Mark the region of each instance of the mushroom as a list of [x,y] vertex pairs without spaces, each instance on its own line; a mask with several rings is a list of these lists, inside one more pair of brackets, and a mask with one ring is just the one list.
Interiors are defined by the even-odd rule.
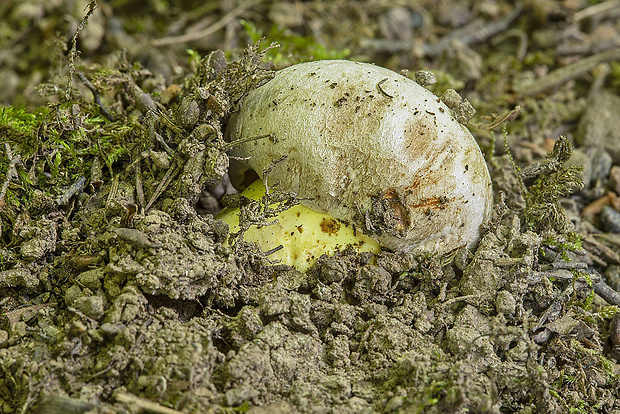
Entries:
[[[390,70],[370,64],[338,60],[302,63],[278,71],[273,79],[248,93],[241,103],[239,110],[230,117],[225,136],[228,141],[239,141],[230,154],[247,160],[248,166],[260,175],[269,170],[268,185],[296,193],[304,206],[329,215],[377,240],[383,247],[394,251],[446,253],[454,249],[474,244],[479,238],[482,225],[490,219],[493,197],[490,176],[480,148],[467,128],[458,122],[451,110],[435,95],[414,81]],[[252,140],[248,138],[266,135],[270,138]]]

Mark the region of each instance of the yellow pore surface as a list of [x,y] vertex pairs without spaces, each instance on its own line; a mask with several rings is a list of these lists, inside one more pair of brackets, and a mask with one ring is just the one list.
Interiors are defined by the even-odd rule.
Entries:
[[[257,243],[264,253],[282,245],[281,249],[269,255],[270,259],[279,261],[283,264],[291,265],[302,271],[306,271],[323,254],[331,255],[350,246],[356,251],[377,253],[381,250],[379,244],[373,239],[363,234],[359,231],[355,232],[352,228],[326,214],[320,213],[302,205],[297,205],[280,213],[274,218],[269,221],[274,223],[267,226],[253,226],[244,233],[243,239],[248,242]],[[239,232],[239,208],[225,208],[217,217],[229,225],[230,233]],[[258,201],[265,193],[265,187],[261,180],[257,180],[241,193],[244,197]]]

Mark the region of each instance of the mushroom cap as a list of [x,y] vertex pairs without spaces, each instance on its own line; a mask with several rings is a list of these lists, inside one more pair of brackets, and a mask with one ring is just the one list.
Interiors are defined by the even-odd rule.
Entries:
[[490,218],[492,206],[492,185],[486,163],[478,145],[468,129],[457,121],[448,107],[435,95],[412,80],[390,70],[370,64],[338,60],[303,63],[278,71],[273,79],[249,93],[243,100],[238,111],[230,117],[225,138],[230,141],[268,134],[273,138],[252,140],[235,146],[230,155],[248,158],[247,164],[260,175],[271,167],[268,185],[297,193],[304,205],[348,223],[377,239],[383,246],[396,251],[425,251],[442,253],[477,242],[483,224]]

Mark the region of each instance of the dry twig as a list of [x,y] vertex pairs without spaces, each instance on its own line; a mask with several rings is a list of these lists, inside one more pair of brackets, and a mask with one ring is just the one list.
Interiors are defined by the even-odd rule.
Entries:
[[149,412],[161,414],[182,414],[182,412],[174,409],[163,406],[159,404],[140,397],[134,395],[129,393],[118,392],[114,395],[116,400],[122,403],[126,403],[144,410]]
[[580,60],[561,68],[555,70],[547,75],[532,82],[517,85],[515,89],[518,96],[525,96],[538,94],[550,88],[556,87],[588,72],[598,65],[605,62],[616,60],[620,60],[620,48],[616,48],[601,52],[592,56]]
[[222,29],[230,22],[251,7],[261,2],[261,0],[248,0],[243,3],[222,17],[219,21],[203,30],[187,33],[183,35],[162,38],[154,40],[150,43],[154,46],[163,46],[175,44],[191,42],[208,36]]
[[0,209],[4,202],[4,198],[8,189],[8,187],[13,178],[17,177],[17,171],[15,167],[21,160],[21,157],[18,155],[14,157],[11,149],[9,143],[5,143],[5,150],[9,163],[6,175],[5,180],[0,190]]

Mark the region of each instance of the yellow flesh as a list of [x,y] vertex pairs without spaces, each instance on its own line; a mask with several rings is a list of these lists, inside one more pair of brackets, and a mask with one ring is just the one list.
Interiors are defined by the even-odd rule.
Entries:
[[[279,260],[283,264],[291,265],[302,271],[306,271],[321,255],[326,254],[330,255],[351,246],[358,252],[379,252],[380,248],[377,242],[359,231],[355,232],[352,228],[326,214],[320,213],[301,205],[297,205],[280,213],[272,221],[278,221],[270,225],[261,227],[253,226],[244,234],[244,241],[257,243],[264,252],[274,249],[282,244],[283,248],[269,255],[270,260]],[[229,224],[230,234],[239,231],[239,208],[226,208],[216,217]],[[265,188],[261,180],[257,180],[244,191],[241,195],[254,200],[258,200],[265,194]]]

